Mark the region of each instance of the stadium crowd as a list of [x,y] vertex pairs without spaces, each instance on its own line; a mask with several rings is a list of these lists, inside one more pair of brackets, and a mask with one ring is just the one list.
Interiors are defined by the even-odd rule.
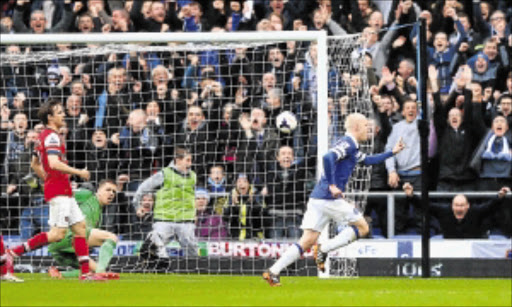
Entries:
[[[196,213],[184,219],[195,222],[198,239],[232,239],[297,238],[308,195],[315,183],[316,165],[316,84],[317,47],[314,43],[291,42],[256,45],[223,50],[209,49],[141,49],[137,51],[109,49],[102,52],[72,53],[80,49],[93,50],[100,46],[90,44],[2,45],[2,55],[24,54],[31,59],[24,61],[2,61],[0,76],[1,127],[0,136],[1,201],[2,229],[26,239],[37,229],[45,230],[49,207],[43,205],[41,183],[30,170],[30,158],[42,127],[37,118],[38,106],[49,97],[61,98],[66,110],[67,127],[58,132],[67,145],[69,163],[78,168],[87,168],[91,173],[91,182],[71,178],[76,186],[93,188],[101,179],[110,178],[125,186],[114,205],[108,206],[104,222],[105,228],[126,238],[143,239],[150,230],[158,207],[170,204],[158,193],[171,193],[173,176],[190,176],[187,171],[176,166],[175,153],[184,149],[191,154],[195,185],[187,197],[195,198]],[[163,1],[83,0],[11,0],[0,3],[2,37],[8,34],[157,32],[310,31],[326,30],[331,35],[361,33],[361,47],[348,48],[347,57],[355,61],[363,57],[374,114],[372,118],[375,152],[391,148],[401,136],[407,145],[404,151],[372,169],[370,191],[402,191],[405,182],[419,192],[422,172],[428,172],[430,190],[454,192],[477,191],[498,191],[505,186],[512,187],[512,33],[512,1],[448,0],[423,1],[321,0],[313,1],[291,0],[167,0]],[[428,100],[432,111],[428,170],[421,168],[417,101],[416,22],[420,18],[427,19],[428,63]],[[329,75],[329,129],[331,146],[342,132],[343,118],[352,110],[358,110],[362,89],[361,76],[353,71],[331,71]],[[512,233],[512,205],[510,199],[493,208],[477,233],[477,237],[488,237],[489,230],[510,237]],[[409,196],[396,202],[395,230],[397,234],[418,233],[421,211],[414,209]],[[386,200],[369,198],[365,214],[371,219],[374,233],[386,235]],[[297,115],[298,127],[289,135],[276,128],[276,116],[287,109]],[[143,181],[161,173],[160,184],[145,191]],[[51,51],[57,56],[43,62],[30,54]],[[434,218],[433,235],[442,232]]]

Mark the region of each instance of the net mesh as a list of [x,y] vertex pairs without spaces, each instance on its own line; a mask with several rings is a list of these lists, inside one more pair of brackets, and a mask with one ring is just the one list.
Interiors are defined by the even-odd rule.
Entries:
[[[338,92],[331,94],[333,106],[329,106],[330,115],[329,138],[329,145],[333,146],[337,139],[346,132],[343,124],[347,115],[356,112],[363,114],[369,118],[373,118],[373,109],[369,94],[369,88],[364,56],[364,43],[359,35],[335,37],[328,37],[329,68],[338,72],[342,79],[341,84],[345,85]],[[370,189],[371,167],[361,164],[357,164],[350,179],[347,184],[345,198],[355,204],[360,212],[364,212],[367,199],[366,192]],[[347,252],[351,245],[330,252],[326,265],[327,273],[322,277],[358,277],[357,258],[353,257],[353,253]],[[339,234],[346,225],[338,225],[332,222],[327,229],[326,237],[331,238]],[[368,154],[373,153],[373,130],[368,142],[360,144],[360,150]]]
[[[315,183],[318,148],[317,143],[318,126],[328,122],[317,119],[317,44],[311,42],[271,41],[267,43],[163,44],[104,44],[24,46],[2,46],[0,96],[2,103],[1,186],[2,234],[8,246],[24,241],[37,232],[47,230],[48,208],[42,197],[42,183],[30,169],[30,159],[34,141],[42,127],[37,118],[38,107],[50,97],[61,99],[66,111],[66,125],[58,134],[66,142],[68,163],[75,168],[87,168],[92,174],[88,183],[71,176],[73,188],[95,190],[99,181],[106,178],[115,180],[122,189],[113,203],[104,207],[102,222],[98,227],[117,234],[120,238],[110,269],[122,271],[254,274],[262,271],[301,235],[300,225],[309,194]],[[331,145],[343,132],[344,117],[351,112],[370,114],[366,76],[362,58],[350,55],[361,45],[358,35],[328,39],[329,141]],[[164,183],[154,178],[165,168],[179,174],[175,153],[184,147],[193,155],[191,169],[198,177],[192,189],[198,190],[193,219],[161,221],[169,212],[169,198],[156,195]],[[55,264],[44,247],[23,257],[18,268],[29,270]],[[283,274],[317,275],[310,251],[303,259]],[[368,189],[369,172],[368,168],[358,168],[349,184],[349,191],[363,191]],[[176,222],[181,225],[183,221],[194,224],[193,237],[182,235],[183,227],[174,227],[172,231],[155,231],[156,222]],[[370,143],[362,145],[365,152],[372,152]],[[356,198],[360,207],[364,207],[364,199]],[[143,182],[152,182],[146,190]],[[292,112],[278,117],[284,111]]]

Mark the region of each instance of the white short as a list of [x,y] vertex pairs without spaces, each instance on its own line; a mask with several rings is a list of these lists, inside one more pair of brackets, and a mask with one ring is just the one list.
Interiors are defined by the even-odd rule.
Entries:
[[48,223],[51,227],[67,228],[68,227],[84,220],[84,217],[76,201],[73,197],[63,196],[58,196],[50,200],[49,220]]
[[307,209],[304,215],[301,227],[301,229],[310,229],[316,231],[321,232],[331,219],[340,224],[347,224],[355,222],[363,217],[363,216],[355,206],[355,205],[343,199],[330,200],[310,198],[307,205]]

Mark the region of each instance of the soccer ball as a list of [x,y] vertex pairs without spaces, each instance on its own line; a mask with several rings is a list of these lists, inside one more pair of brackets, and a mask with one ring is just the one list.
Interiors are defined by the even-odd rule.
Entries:
[[297,126],[297,118],[294,113],[293,113],[289,111],[284,111],[277,116],[276,121],[276,126],[280,132],[288,134],[295,130]]

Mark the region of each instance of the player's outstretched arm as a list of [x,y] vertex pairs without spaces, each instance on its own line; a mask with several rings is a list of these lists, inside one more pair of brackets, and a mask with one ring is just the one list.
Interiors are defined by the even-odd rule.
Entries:
[[77,169],[70,166],[60,161],[57,155],[48,155],[48,160],[50,168],[54,170],[60,171],[64,173],[72,175],[76,175],[80,177],[85,180],[89,180],[90,176],[90,174],[88,170],[84,169]]
[[401,136],[398,142],[397,142],[392,151],[393,155],[395,155],[402,151],[405,147],[405,142],[404,144],[403,139]]
[[404,145],[403,141],[401,137],[400,139],[394,147],[392,151],[387,151],[379,154],[367,156],[364,156],[363,163],[367,165],[371,165],[376,164],[383,162],[387,159],[398,153],[404,149],[405,147],[405,143]]

